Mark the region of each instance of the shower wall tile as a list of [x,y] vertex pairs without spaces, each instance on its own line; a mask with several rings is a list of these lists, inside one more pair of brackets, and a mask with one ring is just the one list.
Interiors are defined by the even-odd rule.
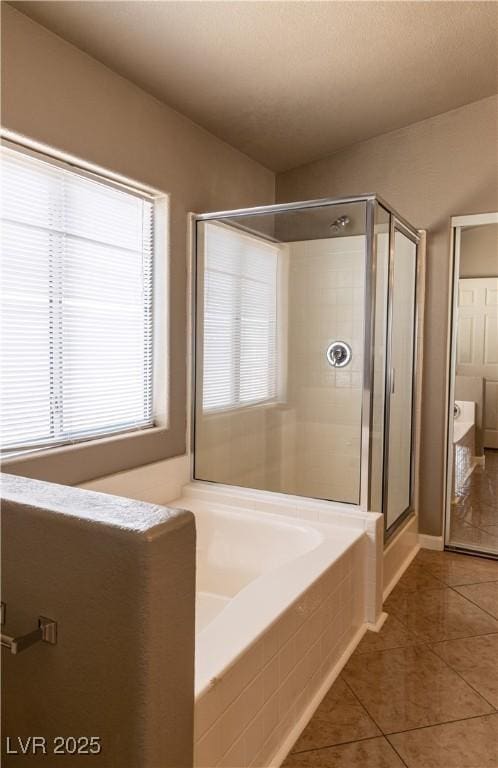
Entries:
[[267,404],[263,405],[211,414],[198,421],[197,434],[196,471],[197,478],[235,485],[278,491],[294,492],[295,456],[295,415],[291,409]]
[[[344,501],[357,501],[359,493],[360,420],[361,416],[363,326],[364,308],[364,253],[365,241],[363,237],[348,237],[289,244],[289,337],[292,341],[292,353],[289,357],[288,388],[290,403],[295,408],[296,420],[297,468],[296,473],[297,492],[307,495]],[[324,355],[328,344],[335,339],[345,340],[353,348],[353,358],[347,369],[331,369]]]
[[185,456],[180,456],[99,478],[80,485],[83,489],[122,496],[151,503],[165,504],[169,501],[181,495],[181,489],[189,480],[189,458]]

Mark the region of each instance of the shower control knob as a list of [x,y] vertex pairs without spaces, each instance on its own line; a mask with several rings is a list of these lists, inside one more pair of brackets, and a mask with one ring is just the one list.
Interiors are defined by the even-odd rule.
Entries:
[[341,341],[335,341],[329,345],[326,351],[326,357],[329,364],[333,367],[341,368],[346,366],[351,361],[352,355],[351,347],[345,342]]

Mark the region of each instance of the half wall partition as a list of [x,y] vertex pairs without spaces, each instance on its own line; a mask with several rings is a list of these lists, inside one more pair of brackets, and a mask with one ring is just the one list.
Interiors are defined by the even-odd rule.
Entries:
[[375,194],[356,197],[318,200],[194,216],[194,303],[195,355],[193,393],[192,441],[195,479],[333,501],[384,513],[386,531],[390,534],[414,507],[413,443],[418,232]]

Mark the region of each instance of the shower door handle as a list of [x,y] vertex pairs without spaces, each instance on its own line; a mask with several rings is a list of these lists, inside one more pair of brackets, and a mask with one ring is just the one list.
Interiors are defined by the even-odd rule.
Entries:
[[395,394],[395,369],[391,367],[390,376],[390,390],[391,394]]

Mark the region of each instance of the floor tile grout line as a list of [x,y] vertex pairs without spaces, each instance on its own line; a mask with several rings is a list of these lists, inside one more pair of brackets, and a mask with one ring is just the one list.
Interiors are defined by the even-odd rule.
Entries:
[[409,768],[408,763],[406,763],[402,756],[394,744],[390,741],[386,735],[384,735],[384,737],[386,741],[390,746],[398,757],[405,768]]
[[[455,589],[458,587],[477,586],[478,586],[482,584],[494,583],[498,581],[498,578],[494,579],[491,579],[483,581],[473,582],[467,582],[460,584],[446,585],[450,588]],[[496,561],[497,563],[497,571],[498,569],[498,561]]]
[[342,678],[347,687],[351,692],[362,708],[366,714],[369,719],[371,719],[374,724],[382,735],[385,735],[383,730],[375,719],[371,714],[366,706],[361,699],[356,693],[344,676]]
[[372,720],[383,736],[386,737],[386,733],[375,718],[370,712],[366,704],[362,701],[360,697],[355,691],[352,687],[350,683],[343,676],[343,679],[346,684],[360,704],[366,713],[368,717]]
[[[418,594],[422,592],[427,592],[448,589],[455,591],[460,588],[471,586],[477,586],[484,584],[494,583],[498,582],[498,578],[491,579],[486,579],[485,581],[467,582],[460,584],[450,584],[440,580],[441,587],[424,587],[414,590],[410,590],[399,588],[399,582],[395,587],[385,602],[390,599],[391,595],[398,593]],[[460,595],[466,599],[468,599],[464,595]],[[498,575],[498,567],[497,568],[497,577]],[[496,565],[498,566],[498,560]]]
[[371,714],[365,705],[360,698],[352,688],[345,678],[343,676],[343,680],[355,698],[356,698],[368,717],[370,718],[379,731],[385,741],[390,745],[393,750],[398,756],[405,768],[408,768],[407,764],[399,754],[397,750],[387,739],[385,733],[379,724]]
[[[379,733],[374,736],[365,737],[341,742],[321,747],[316,747],[304,750],[299,750],[299,752],[292,751],[288,754],[300,754],[303,752],[313,751],[313,750],[330,748],[342,744],[354,743],[359,741],[363,741],[374,738],[381,738],[384,734],[374,719],[372,718],[364,705],[343,676],[342,671],[332,685],[327,693],[330,691],[337,681],[342,680],[342,681],[353,697],[358,703],[367,716],[373,723],[379,732]],[[316,717],[316,711],[308,724]]]
[[[422,571],[427,572],[430,577],[434,579],[437,583],[438,581],[444,588],[445,584],[439,577],[434,575],[423,561],[418,561],[418,552],[414,559],[410,564],[403,575],[399,580],[395,587],[394,586],[393,592],[399,588],[402,581],[405,576],[410,570],[413,565],[416,565],[420,567]],[[427,587],[424,589],[437,589],[441,587]],[[412,591],[417,592],[420,590],[418,589]],[[424,591],[423,587],[420,591]]]
[[[391,612],[389,615],[393,616],[401,623],[408,634],[416,640],[415,645],[427,645],[432,643],[447,642],[454,640],[458,640],[469,639],[477,637],[482,637],[498,633],[498,627],[495,629],[488,632],[480,633],[476,635],[469,635],[454,637],[447,637],[437,640],[417,637],[395,613]],[[396,646],[392,648],[382,649],[378,649],[370,651],[363,651],[357,655],[365,655],[368,653],[378,653],[406,647],[407,648],[412,646]],[[486,614],[493,618],[490,614]]]
[[374,649],[363,651],[357,651],[356,654],[358,656],[362,656],[370,653],[399,650],[399,649],[404,648],[412,647],[414,645],[420,644],[420,640],[418,642],[414,636],[413,638],[415,642],[413,644],[403,645],[394,645],[387,648],[382,648]]
[[387,743],[399,757],[403,765],[408,768],[407,764],[399,754],[394,746],[389,741],[385,734],[382,733],[375,736],[366,737],[348,741],[341,742],[319,747],[313,747],[305,750],[301,750],[298,752],[293,752],[289,753],[289,757],[297,755],[304,755],[310,752],[318,752],[335,748],[336,747],[344,746],[354,744],[381,739]]
[[[480,610],[495,621],[498,621],[494,616],[484,609],[483,609],[471,600],[457,591],[454,587],[447,585],[446,584],[445,589],[449,589]],[[391,610],[389,613],[397,619],[403,626],[409,634],[417,639],[417,637],[404,621],[397,615],[395,611]],[[482,635],[470,635],[468,636],[453,638],[446,638],[446,640],[457,639],[464,639],[472,637],[477,637]],[[423,639],[419,641],[423,643],[436,642],[440,641]],[[397,584],[390,596],[395,594],[397,588]],[[482,583],[494,583],[495,579],[493,582],[477,582],[477,584]],[[423,592],[432,591],[429,589],[419,591]],[[493,634],[496,632],[487,632],[483,634]],[[454,585],[457,586],[471,586],[469,585]],[[382,607],[385,609],[385,602]],[[433,591],[437,591],[435,587]]]
[[412,728],[386,733],[384,735],[389,741],[389,737],[421,730],[447,725],[488,717],[493,717],[498,715],[498,711],[493,707],[493,712],[476,715],[444,721],[436,723],[418,726]]
[[470,716],[421,725],[406,729],[391,732],[387,732],[382,729],[358,696],[344,678],[345,683],[366,713],[380,731],[378,735],[338,742],[328,745],[323,745],[319,747],[312,747],[294,752],[289,753],[292,755],[296,755],[333,748],[339,746],[372,740],[378,738],[382,738],[388,741],[388,742],[405,766],[407,765],[390,740],[390,736],[418,731],[430,728],[478,719],[484,717],[498,715],[498,711],[494,706],[490,704],[493,711]]
[[[470,582],[459,585],[450,585],[441,576],[436,574],[433,570],[434,566],[433,562],[430,560],[419,559],[421,552],[431,550],[420,550],[405,573],[407,573],[412,565],[416,565],[421,566],[422,570],[427,571],[430,576],[441,583],[445,586],[463,586],[469,584],[477,584],[483,582]],[[487,557],[476,552],[476,554],[470,554],[444,550],[437,553],[443,556],[446,554],[451,555],[455,555],[460,558],[462,563],[465,562],[464,557],[473,562],[464,563],[470,567],[477,564],[476,561],[481,565],[484,563],[496,563],[498,566],[498,560],[492,557]],[[393,591],[397,589],[401,580],[400,580]],[[498,579],[489,579],[489,581],[495,581]]]
[[478,690],[467,680],[463,676],[460,672],[456,669],[445,659],[440,656],[431,646],[427,645],[429,651],[435,655],[438,658],[453,672],[467,685],[485,702],[494,710],[496,709],[494,705]]
[[[386,732],[381,728],[360,697],[341,673],[340,678],[344,683],[367,716],[379,731],[378,735],[358,738],[300,750],[296,752],[291,751],[289,756],[316,752],[341,746],[369,741],[380,738],[387,742],[404,766],[408,765],[389,738],[396,735],[471,720],[498,715],[498,709],[478,690],[464,678],[462,674],[436,652],[434,646],[449,642],[490,636],[498,634],[497,630],[473,635],[466,635],[462,637],[453,637],[436,640],[421,639],[415,634],[396,613],[391,611],[390,614],[401,626],[413,643],[409,645],[395,645],[390,648],[377,649],[361,652],[355,649],[358,656],[381,653],[408,648],[415,646],[423,647],[444,665],[449,671],[453,673],[478,696],[482,703],[490,707],[492,711],[473,715],[404,729],[400,731]],[[446,583],[430,572],[429,568],[423,567],[435,580],[440,582],[441,587],[432,587],[413,590],[402,590],[397,584],[392,593],[416,594],[431,590],[450,589],[484,614],[497,621],[496,617],[491,614],[472,600],[458,591],[457,587],[461,587],[496,582],[498,578],[487,581],[469,582],[465,584],[451,585]]]
[[[420,643],[417,647],[424,648],[447,667],[450,671],[457,675],[476,695],[492,708],[493,712],[481,713],[480,715],[470,716],[468,717],[475,717],[484,716],[487,714],[493,714],[496,710],[495,706],[487,699],[466,680],[462,676],[459,672],[452,667],[446,660],[441,658],[430,646],[428,642],[424,643]],[[346,683],[360,703],[365,711],[382,733],[383,735],[387,736],[388,734],[375,719],[369,710],[367,706],[347,681],[343,678]],[[414,729],[406,729],[410,731]]]
[[[465,595],[459,592],[457,588],[451,587],[454,592],[462,597],[466,600],[471,604],[478,608],[489,616],[497,622],[498,622],[497,617],[492,614],[487,610]],[[460,586],[473,586],[471,585],[457,585]],[[496,583],[494,582],[481,582],[484,583]]]
[[439,640],[435,640],[419,639],[413,636],[416,641],[412,644],[404,646],[397,646],[381,649],[374,649],[356,654],[359,656],[363,656],[368,654],[383,653],[391,651],[411,648],[415,646],[426,646],[430,647],[434,645],[462,640],[476,639],[483,637],[487,637],[498,634],[498,627],[496,630],[476,635],[469,635],[456,637],[446,638]]
[[320,746],[316,746],[303,749],[289,753],[291,755],[298,755],[305,754],[309,752],[313,752],[327,749],[331,749],[335,747],[342,746],[349,744],[353,744],[361,742],[370,741],[374,739],[382,738],[386,738],[385,734],[381,732],[379,734],[372,736],[362,737],[355,739],[337,742]]

